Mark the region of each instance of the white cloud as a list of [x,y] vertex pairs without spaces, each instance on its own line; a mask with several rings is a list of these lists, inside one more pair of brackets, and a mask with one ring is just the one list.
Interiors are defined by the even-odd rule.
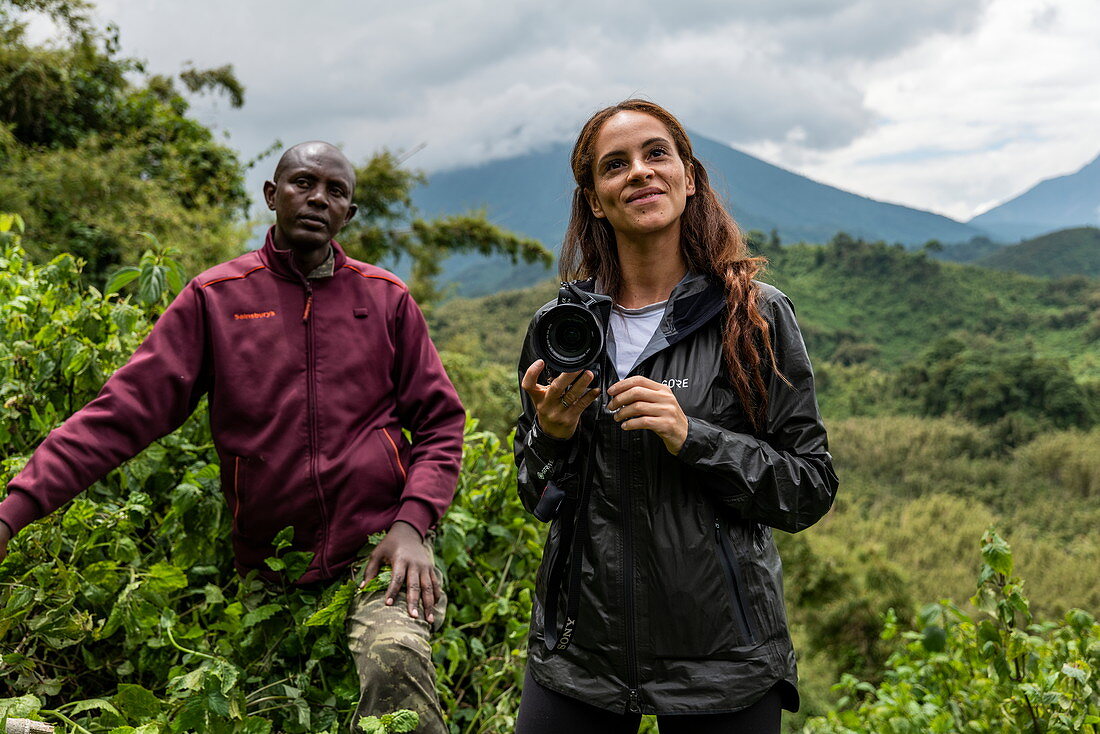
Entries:
[[[195,114],[228,132],[247,158],[279,138],[286,144],[310,138],[333,139],[359,160],[382,146],[407,149],[427,142],[413,162],[431,171],[506,156],[574,136],[579,124],[597,108],[630,96],[644,95],[669,107],[690,127],[827,182],[880,198],[964,216],[1037,180],[1081,164],[1096,152],[1085,131],[1096,124],[1097,0],[926,0],[921,3],[866,0],[693,0],[623,4],[594,0],[502,3],[491,0],[435,0],[389,3],[194,0],[187,4],[134,0],[98,0],[98,16],[119,25],[124,51],[148,59],[153,72],[176,72],[187,59],[202,67],[233,63],[247,90],[245,109],[233,110],[216,97],[196,100]],[[250,188],[257,189],[269,162],[250,175]]]
[[1031,187],[1037,181],[1077,170],[1100,151],[1100,79],[1093,70],[1100,68],[1100,5],[1094,0],[1066,0],[1057,7],[1029,0],[997,0],[975,31],[964,38],[933,36],[908,51],[868,67],[862,77],[866,105],[881,121],[842,150],[817,151],[781,142],[752,146],[752,150],[821,180],[880,198],[938,211],[964,220]]

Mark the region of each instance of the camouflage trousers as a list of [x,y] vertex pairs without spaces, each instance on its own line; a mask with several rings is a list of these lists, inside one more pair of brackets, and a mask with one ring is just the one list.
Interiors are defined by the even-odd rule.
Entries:
[[[360,716],[379,715],[401,709],[409,709],[418,713],[420,722],[416,731],[428,734],[448,734],[435,686],[435,671],[431,654],[430,635],[441,628],[446,610],[446,594],[437,600],[434,609],[434,623],[430,624],[422,618],[411,618],[408,613],[404,588],[397,596],[392,607],[385,604],[385,588],[372,592],[357,595],[348,614],[346,625],[349,649],[354,659],[360,681],[361,699],[353,721],[353,731],[357,731]],[[425,544],[431,549],[430,536]],[[356,570],[361,577],[362,567]]]

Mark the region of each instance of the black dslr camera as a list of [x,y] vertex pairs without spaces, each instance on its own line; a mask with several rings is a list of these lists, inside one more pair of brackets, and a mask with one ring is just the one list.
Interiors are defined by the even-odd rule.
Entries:
[[572,283],[562,283],[558,296],[558,302],[540,315],[533,325],[535,355],[544,360],[548,369],[559,373],[592,370],[598,377],[606,345],[606,333],[612,309],[612,300],[609,296],[585,292]]

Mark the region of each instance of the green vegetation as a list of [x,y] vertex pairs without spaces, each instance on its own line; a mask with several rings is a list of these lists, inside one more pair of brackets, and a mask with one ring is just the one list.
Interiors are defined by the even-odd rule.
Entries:
[[[185,93],[214,92],[227,94],[235,107],[243,103],[243,89],[229,67],[209,70],[185,69],[176,78],[147,74],[138,60],[120,56],[117,35],[95,29],[87,18],[88,6],[79,0],[20,0],[0,8],[0,194],[5,210],[21,212],[28,222],[27,250],[43,262],[64,251],[85,259],[91,282],[102,283],[107,273],[123,262],[132,263],[148,244],[139,233],[149,232],[168,247],[178,247],[187,270],[240,253],[247,235],[241,221],[248,205],[241,162],[236,152],[215,139],[214,133],[190,117]],[[24,10],[42,11],[67,30],[67,35],[47,46],[28,45],[24,30]]]
[[1057,231],[1002,248],[974,260],[974,264],[1000,270],[1008,270],[1035,275],[1055,278],[1075,275],[1093,277],[1100,277],[1100,229],[1093,227],[1080,227]]
[[[1008,545],[994,533],[987,533],[982,539],[982,566],[978,578],[978,591],[970,603],[979,610],[975,619],[950,601],[926,606],[920,613],[918,629],[901,634],[904,645],[887,662],[883,680],[875,686],[847,674],[837,686],[842,695],[835,712],[810,722],[805,731],[815,734],[915,734],[919,732],[967,732],[993,734],[1023,732],[1095,732],[1100,730],[1100,697],[1096,690],[1094,673],[1100,666],[1100,625],[1093,616],[1079,609],[1069,611],[1061,621],[1035,621],[1020,578],[1013,576],[1013,558]],[[883,631],[883,639],[892,640],[900,631],[895,619],[890,616]]]
[[[1020,403],[988,415],[977,408],[999,404],[967,386],[990,384],[1000,369],[1019,370],[1011,385],[1037,370],[1041,389],[1083,390],[1067,366],[1023,349],[991,348],[958,337],[933,344],[902,365],[822,362],[823,403],[847,418],[830,420],[832,445],[844,488],[835,511],[809,533],[782,537],[792,631],[802,655],[804,712],[787,723],[793,728],[830,709],[850,727],[852,712],[901,675],[894,666],[907,628],[922,635],[929,621],[914,611],[927,599],[947,598],[945,634],[963,633],[974,571],[966,562],[976,538],[990,525],[1006,528],[1036,598],[1032,610],[1049,618],[1100,605],[1093,569],[1100,564],[1100,548],[1090,532],[1100,520],[1100,434],[1074,400],[1037,399],[1025,388]],[[216,461],[201,408],[195,418],[57,513],[20,535],[0,571],[0,634],[11,715],[38,712],[44,718],[75,721],[89,731],[274,731],[321,731],[348,724],[357,689],[338,623],[352,590],[347,585],[304,593],[235,576],[226,536],[225,506],[218,489]],[[550,283],[538,289],[501,294],[478,302],[449,302],[435,311],[436,331],[469,408],[497,424],[487,433],[471,427],[458,497],[438,536],[437,551],[452,599],[448,625],[434,647],[444,704],[456,731],[507,731],[513,723],[525,656],[525,638],[543,529],[519,507],[506,431],[515,409],[513,354],[531,312],[554,294]],[[66,254],[41,267],[25,259],[17,243],[21,220],[5,216],[0,281],[6,337],[0,345],[0,392],[4,413],[4,479],[12,475],[48,430],[91,397],[108,374],[130,354],[177,283],[165,249],[150,249],[132,275],[135,297],[122,298],[79,286],[79,261]],[[881,278],[881,267],[939,272],[922,256],[869,245],[869,264]],[[1041,427],[1006,443],[1004,419],[1027,416]],[[829,686],[867,680],[839,702]],[[870,279],[850,260],[849,277]],[[273,559],[292,569],[302,558]]]
[[[846,674],[878,682],[899,639],[880,637],[884,615],[890,610],[900,626],[918,623],[915,611],[924,601],[946,597],[965,610],[977,570],[968,560],[977,539],[990,526],[1000,527],[1016,547],[1019,565],[1030,582],[1036,611],[1057,618],[1071,608],[1100,609],[1094,569],[1100,565],[1100,547],[1091,531],[1100,521],[1096,500],[1100,481],[1100,346],[1088,319],[1080,318],[1081,306],[1100,302],[1100,282],[1077,277],[1058,282],[935,261],[926,253],[837,235],[828,246],[781,246],[775,238],[752,233],[754,248],[771,258],[768,279],[793,297],[815,362],[821,401],[842,486],[835,511],[807,534],[781,537],[793,634],[800,654],[806,713],[823,712],[836,700],[829,686]],[[433,334],[446,353],[460,354],[467,368],[482,369],[482,378],[460,388],[469,405],[497,416],[518,415],[514,362],[531,314],[556,293],[554,280],[538,286],[469,300],[455,299],[433,313]],[[485,424],[504,432],[511,422]],[[805,720],[805,713],[791,719],[792,729]]]
[[[355,591],[352,581],[317,590],[297,590],[235,575],[228,542],[230,519],[218,485],[217,463],[203,405],[182,429],[157,443],[58,512],[20,534],[0,568],[0,641],[4,674],[0,679],[0,716],[40,716],[94,731],[141,732],[321,732],[347,725],[358,696],[358,681],[344,642],[344,612]],[[445,708],[460,731],[507,730],[517,705],[534,577],[541,549],[541,526],[528,521],[517,498],[510,446],[470,422],[458,498],[437,538],[437,556],[447,579],[449,623],[434,647]],[[144,306],[79,285],[79,262],[64,254],[43,267],[29,263],[18,243],[18,218],[0,218],[0,317],[7,326],[0,348],[0,398],[4,409],[0,480],[8,481],[42,437],[76,407],[90,400],[106,377],[129,356],[168,299],[167,290]],[[309,554],[286,552],[268,562],[292,579],[305,570]],[[383,717],[367,726],[396,731],[404,718]]]
[[1100,377],[1100,343],[1090,325],[1090,315],[1100,307],[1100,281],[1077,277],[1052,280],[937,261],[920,252],[915,253],[879,242],[867,242],[839,234],[823,247],[800,245],[758,248],[772,261],[766,278],[787,293],[795,302],[811,354],[816,359],[894,369],[915,359],[940,338],[960,334],[966,342],[976,335],[1031,347],[1039,357],[1066,359],[1076,377]]
[[[348,724],[358,689],[342,638],[343,610],[354,592],[350,584],[303,592],[235,576],[226,537],[228,520],[217,482],[216,461],[201,408],[193,419],[59,512],[20,535],[0,570],[0,643],[6,672],[0,703],[9,714],[75,722],[88,731],[324,731]],[[786,564],[791,625],[802,657],[804,712],[787,723],[794,729],[813,715],[834,712],[808,726],[853,726],[854,721],[874,722],[869,708],[901,685],[915,666],[897,661],[921,651],[899,643],[927,638],[930,616],[915,611],[925,599],[946,598],[936,625],[950,641],[970,633],[967,603],[975,572],[966,561],[977,537],[991,524],[1007,528],[1036,601],[1030,607],[1037,615],[1069,621],[1043,623],[1044,649],[1061,650],[1072,630],[1089,630],[1083,610],[1100,607],[1093,569],[1100,564],[1100,548],[1090,532],[1100,520],[1095,498],[1100,491],[1100,429],[1048,431],[1014,448],[1005,448],[994,424],[883,413],[831,422],[832,445],[845,486],[835,511],[809,533],[779,537]],[[441,528],[436,547],[451,599],[448,624],[434,647],[443,701],[455,731],[508,731],[513,724],[525,657],[525,637],[543,531],[519,507],[508,442],[471,424],[457,500]],[[0,293],[7,339],[0,345],[0,396],[4,405],[3,480],[11,476],[47,431],[92,396],[112,369],[125,360],[169,297],[172,280],[164,253],[148,252],[131,300],[79,286],[79,262],[65,254],[43,267],[29,263],[16,243],[20,220],[7,216],[1,222]],[[540,306],[547,294],[534,292],[498,296],[508,310]],[[496,366],[501,393],[488,402],[511,395],[512,367]],[[290,553],[271,561],[292,573],[307,560]],[[403,719],[378,714],[367,730],[378,731]],[[464,350],[450,352],[473,376],[475,357]],[[1026,683],[1042,686],[1046,669],[1037,667]],[[480,411],[483,397],[467,392],[466,401]],[[841,680],[839,705],[830,685]],[[989,682],[982,695],[999,691]]]

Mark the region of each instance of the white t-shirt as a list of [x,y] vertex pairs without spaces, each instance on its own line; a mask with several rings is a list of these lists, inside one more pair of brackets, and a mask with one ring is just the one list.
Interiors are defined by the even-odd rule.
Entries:
[[625,378],[635,366],[639,356],[649,343],[663,316],[667,301],[662,301],[636,309],[627,309],[614,304],[610,319],[610,337],[615,368],[620,379]]

